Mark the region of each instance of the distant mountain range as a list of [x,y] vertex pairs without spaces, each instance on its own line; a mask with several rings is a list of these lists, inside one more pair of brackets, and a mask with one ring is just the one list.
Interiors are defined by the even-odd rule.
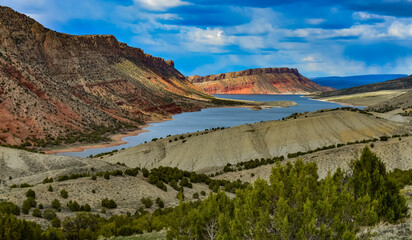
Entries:
[[412,75],[404,77],[403,77],[392,80],[376,83],[364,85],[355,87],[332,91],[320,93],[321,94],[316,95],[316,98],[324,98],[338,96],[353,94],[363,93],[370,92],[386,90],[412,89]]
[[354,87],[363,85],[376,83],[399,78],[408,76],[403,74],[377,74],[375,75],[366,75],[348,76],[344,77],[334,76],[327,77],[311,78],[312,81],[320,85],[325,86],[331,87],[337,89],[342,89]]
[[235,72],[223,73],[215,75],[201,76],[192,76],[188,78],[192,83],[202,89],[206,92],[212,94],[303,94],[328,91],[333,90],[332,88],[320,86],[300,74],[297,69],[287,68],[256,68]]

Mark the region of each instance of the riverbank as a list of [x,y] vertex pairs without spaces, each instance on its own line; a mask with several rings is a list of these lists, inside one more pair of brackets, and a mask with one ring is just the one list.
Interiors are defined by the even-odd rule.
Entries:
[[[170,117],[157,121],[151,121],[146,125],[139,126],[139,129],[125,133],[123,132],[112,135],[108,137],[112,140],[110,142],[94,144],[83,145],[79,144],[67,146],[62,148],[52,149],[43,152],[47,154],[56,154],[72,152],[83,152],[84,150],[93,149],[114,147],[122,145],[129,143],[122,139],[126,137],[136,136],[149,130],[143,129],[152,126],[149,124],[153,123],[162,122],[172,120],[174,115],[171,115]],[[297,105],[297,103],[293,101],[273,101],[269,102],[255,101],[240,100],[232,99],[225,99],[221,98],[222,100],[226,100],[239,102],[244,103],[248,104],[246,105],[224,106],[210,107],[204,109],[213,108],[249,108],[253,110],[257,110],[266,109],[274,107],[278,107],[283,108]]]
[[113,147],[125,144],[128,142],[123,141],[123,138],[131,136],[135,136],[141,133],[149,131],[144,129],[142,129],[150,126],[152,125],[144,125],[139,127],[141,128],[136,130],[130,131],[125,133],[125,132],[114,134],[110,136],[111,142],[94,144],[86,145],[80,145],[68,146],[65,148],[55,149],[44,151],[47,154],[55,154],[69,152],[81,152],[87,149],[105,148],[109,147]]
[[363,93],[359,93],[346,95],[342,95],[330,97],[321,98],[317,98],[314,96],[313,100],[320,100],[342,104],[356,106],[370,106],[378,104],[389,100],[404,94],[407,90],[382,90],[380,91],[369,92]]

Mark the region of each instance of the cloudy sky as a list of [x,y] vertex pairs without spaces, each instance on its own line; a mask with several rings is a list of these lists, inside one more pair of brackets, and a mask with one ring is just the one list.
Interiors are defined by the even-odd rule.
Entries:
[[142,48],[147,53],[175,61],[176,68],[186,75],[203,75],[261,67],[297,67],[303,75],[310,77],[336,75],[343,76],[364,74],[393,73],[412,74],[412,0],[266,0],[69,0],[2,0],[0,4],[11,7],[32,17],[50,29],[72,34],[113,34],[121,41],[131,46]]

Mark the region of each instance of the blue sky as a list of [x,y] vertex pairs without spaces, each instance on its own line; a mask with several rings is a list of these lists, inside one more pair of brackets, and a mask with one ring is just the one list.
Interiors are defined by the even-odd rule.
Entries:
[[261,67],[297,67],[301,73],[309,77],[336,75],[343,76],[363,74],[376,74],[393,73],[412,74],[412,0],[332,0],[328,1],[314,0],[309,1],[299,0],[128,0],[72,0],[68,1],[46,0],[4,0],[0,3],[32,17],[50,29],[72,34],[114,34],[119,41],[125,42],[130,46],[142,48],[147,53],[175,61],[176,68],[186,75],[203,75]]

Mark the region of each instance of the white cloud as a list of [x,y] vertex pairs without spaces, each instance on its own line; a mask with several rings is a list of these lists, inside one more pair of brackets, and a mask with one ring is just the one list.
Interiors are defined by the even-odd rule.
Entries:
[[204,44],[213,45],[225,45],[227,44],[227,40],[225,36],[223,31],[219,29],[214,29],[208,28],[204,30],[199,28],[194,28],[193,31],[188,32],[188,36],[192,41]]
[[363,20],[363,21],[367,20],[376,19],[387,19],[391,17],[379,15],[375,14],[373,14],[366,12],[354,12],[352,15],[352,17],[356,20]]
[[171,8],[177,7],[180,6],[189,5],[192,3],[182,1],[180,0],[135,0],[136,4],[140,4],[143,7],[150,10],[161,11],[165,11]]
[[412,24],[406,24],[396,21],[389,26],[387,35],[393,37],[404,38],[411,37],[412,35]]
[[317,61],[314,56],[308,56],[304,58],[301,60],[304,62],[317,62]]
[[326,21],[326,19],[316,18],[309,18],[311,19],[306,19],[305,21],[310,24],[314,25],[318,25]]

